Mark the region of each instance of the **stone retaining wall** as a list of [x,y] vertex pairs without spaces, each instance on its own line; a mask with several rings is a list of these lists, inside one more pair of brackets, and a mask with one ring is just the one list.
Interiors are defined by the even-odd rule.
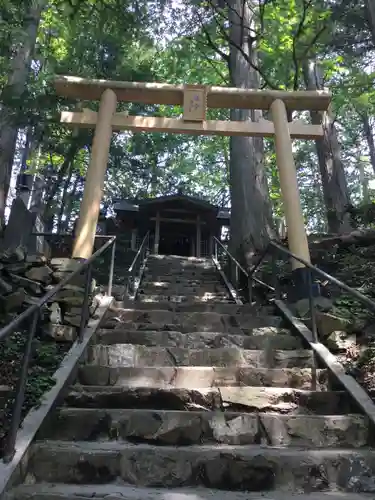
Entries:
[[[4,251],[0,256],[0,319],[2,326],[7,324],[31,305],[36,303],[46,293],[53,288],[81,265],[83,259],[57,258],[47,259],[43,254],[27,254],[24,247],[19,246],[11,250]],[[84,273],[77,276],[68,284],[63,287],[43,309],[40,320],[40,324],[46,334],[58,340],[65,341],[75,341],[81,320],[86,277]],[[89,314],[94,314],[96,306],[93,302],[96,283],[92,280],[89,299]]]

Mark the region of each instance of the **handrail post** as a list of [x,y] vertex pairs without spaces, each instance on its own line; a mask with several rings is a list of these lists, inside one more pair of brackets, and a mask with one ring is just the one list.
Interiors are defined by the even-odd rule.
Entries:
[[239,276],[238,267],[235,263],[235,288],[238,295],[239,285]]
[[144,237],[135,257],[134,258],[132,263],[128,270],[129,274],[128,273],[127,288],[127,294],[129,298],[131,297],[135,298],[137,287],[136,289],[135,279],[136,267],[137,269],[139,264],[139,271],[141,271],[142,266],[149,254],[150,232],[148,231]]
[[273,248],[271,253],[271,257],[272,277],[272,281],[276,296],[277,299],[280,299],[281,295],[280,287],[278,277],[277,258],[278,254],[278,250],[274,248]]
[[248,297],[249,303],[251,306],[252,302],[253,295],[252,284],[252,279],[249,275],[248,278]]
[[79,328],[78,339],[80,343],[83,339],[83,333],[86,326],[86,323],[89,316],[89,300],[90,290],[92,283],[91,277],[92,275],[92,265],[91,262],[87,268],[85,288],[84,293],[84,297],[82,309],[81,319]]
[[27,342],[17,383],[16,385],[14,402],[12,410],[11,423],[10,429],[7,435],[3,460],[6,464],[11,461],[15,452],[15,444],[18,430],[20,425],[22,414],[22,409],[25,397],[25,391],[28,374],[28,369],[32,351],[32,345],[38,320],[39,318],[40,310],[38,309],[34,313],[29,330]]
[[309,298],[309,305],[311,316],[311,329],[313,336],[313,340],[314,342],[318,342],[317,326],[316,319],[316,313],[314,301],[313,290],[313,274],[311,269],[308,269],[308,276]]
[[109,273],[109,277],[107,295],[108,296],[110,297],[112,293],[113,280],[114,270],[115,255],[116,249],[116,240],[114,240],[112,245],[111,254],[110,266]]

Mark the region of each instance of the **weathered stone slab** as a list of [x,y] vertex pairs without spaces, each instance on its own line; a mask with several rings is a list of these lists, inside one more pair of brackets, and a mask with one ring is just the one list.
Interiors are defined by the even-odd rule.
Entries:
[[345,318],[339,317],[332,314],[327,313],[319,311],[316,311],[316,320],[318,331],[320,335],[323,339],[329,336],[332,332],[337,331],[344,331],[350,328],[350,321]]
[[345,352],[346,350],[356,346],[357,340],[355,334],[349,334],[345,332],[339,331],[334,331],[326,338],[325,343],[326,347],[333,353]]
[[26,272],[26,278],[31,279],[29,280],[40,282],[45,284],[49,284],[50,283],[52,279],[51,274],[52,276],[52,270],[46,265],[42,265],[44,266],[33,267]]
[[69,273],[71,273],[77,270],[81,265],[84,260],[84,259],[59,258],[52,258],[50,264],[51,268],[55,271],[59,271]]
[[[375,475],[375,450],[363,450],[321,449],[318,453],[314,450],[279,448],[267,448],[256,446],[243,446],[209,445],[184,447],[166,446],[161,447],[144,444],[134,446],[119,442],[76,442],[74,446],[61,440],[35,444],[30,461],[30,474],[38,481],[84,484],[92,483],[94,478],[96,483],[109,483],[121,479],[126,483],[141,486],[173,488],[184,486],[199,486],[236,491],[265,491],[280,488],[295,492],[327,491],[338,487],[345,491],[352,491],[354,482],[358,492],[373,491],[373,484],[370,478]],[[367,481],[358,481],[358,470],[352,465],[357,463],[362,463],[362,469],[368,469]]]
[[187,410],[196,411],[202,409],[208,409],[219,408],[225,411],[234,411],[250,413],[267,412],[273,412],[279,414],[307,414],[316,413],[322,415],[339,415],[352,413],[356,410],[353,406],[351,401],[343,391],[327,392],[274,387],[229,387],[192,389],[170,388],[130,387],[111,386],[77,386],[73,387],[64,403],[77,408],[127,408],[171,410]]
[[150,323],[154,322],[159,323],[173,323],[174,314],[173,311],[157,310],[146,311],[133,308],[125,309],[120,309],[112,308],[106,313],[105,320],[113,318],[117,318],[121,322],[131,322]]
[[13,288],[11,284],[6,281],[2,278],[0,276],[0,293],[3,293],[8,294],[12,292]]
[[160,302],[164,302],[168,301],[172,303],[179,304],[195,304],[218,303],[230,303],[233,301],[225,294],[217,294],[207,295],[203,297],[195,295],[190,295],[181,293],[179,294],[169,294],[168,295],[166,291],[163,295],[159,294],[148,294],[140,293],[137,298],[138,301],[142,303],[150,303],[157,304]]
[[[314,376],[311,369],[288,368],[280,369],[254,368],[244,367],[240,368],[184,367],[124,367],[118,368],[106,366],[87,365],[80,368],[79,379],[81,383],[89,385],[116,385],[130,387],[142,386],[151,387],[177,387],[186,388],[232,386],[244,385],[248,386],[289,387],[309,390],[314,389]],[[327,370],[317,370],[317,388],[326,388],[327,380]]]
[[173,347],[168,348],[160,347],[151,347],[129,344],[113,344],[108,346],[99,344],[90,346],[88,354],[88,361],[93,364],[117,366],[190,366],[238,367],[243,366],[256,368],[260,367],[279,368],[288,368],[293,367],[310,368],[314,367],[314,358],[312,352],[308,350],[293,350],[289,351],[275,350],[248,350],[235,347],[227,347],[196,349]]
[[19,262],[17,262],[11,263],[6,265],[6,270],[8,273],[23,274],[28,270],[31,268],[32,264],[23,261]]
[[[6,500],[27,500],[31,497],[35,500],[85,500],[89,498],[94,498],[116,500],[229,500],[291,500],[291,493],[286,491],[256,492],[241,492],[223,491],[204,488],[176,488],[166,494],[165,489],[145,488],[119,484],[96,484],[92,485],[82,484],[53,484],[43,483],[18,486],[6,496]],[[294,493],[292,499],[297,500],[373,500],[373,496],[365,494],[335,492],[331,491],[327,492],[320,491],[316,493]]]
[[[175,311],[177,304],[169,301],[162,302],[158,302],[156,307],[155,302],[141,302],[137,301],[136,306],[138,310],[145,310],[143,311],[153,310],[157,307],[158,310]],[[118,307],[127,309],[135,304],[127,300],[117,302]],[[113,294],[111,294],[116,298],[119,297]]]
[[26,256],[26,262],[32,265],[42,265],[47,263],[47,258],[42,254],[30,254]]
[[76,328],[67,325],[55,324],[52,323],[45,326],[44,330],[46,334],[53,338],[57,341],[64,342],[74,342],[77,337],[77,332]]
[[189,410],[193,411],[202,410],[211,410],[220,407],[221,398],[218,389],[212,388],[192,389],[174,388],[130,387],[109,387],[91,386],[93,387],[74,386],[64,402],[68,405],[80,408],[116,408],[135,409],[133,408],[156,410]]
[[262,426],[266,434],[270,444],[274,446],[298,446],[316,448],[320,448],[324,447],[329,448],[360,448],[367,445],[369,436],[368,423],[367,419],[360,415],[336,415],[331,417],[319,415],[280,415],[262,414],[260,418]]
[[[240,334],[245,331],[248,334],[259,334],[263,332],[256,332],[260,328],[276,328],[275,333],[279,333],[278,329],[281,325],[281,319],[278,317],[271,317],[253,316],[251,318],[245,318],[243,323],[239,317],[211,312],[173,313],[173,311],[163,310],[145,310],[129,309],[127,310],[115,310],[109,311],[104,320],[103,327],[110,328],[123,324],[124,328],[131,329],[164,330],[169,329],[188,333],[197,331],[226,332],[236,334]],[[164,325],[175,325],[171,328],[164,328]]]
[[321,415],[339,415],[348,413],[358,410],[352,406],[352,402],[344,391],[320,391],[295,389],[276,387],[232,387],[219,387],[220,394],[223,404],[223,408],[227,410],[253,412],[271,412],[281,414],[294,414],[298,415],[315,413]]
[[144,294],[149,294],[166,293],[173,295],[178,295],[183,290],[184,295],[191,295],[204,296],[206,293],[209,294],[221,293],[228,296],[228,290],[220,283],[207,283],[206,280],[199,282],[198,280],[194,283],[177,284],[173,282],[157,281],[142,281],[140,288]]
[[23,287],[27,290],[30,290],[33,294],[38,295],[42,295],[44,291],[44,290],[40,282],[36,281],[20,276],[10,273],[9,275],[14,283],[16,283]]
[[132,442],[145,441],[158,444],[183,445],[213,443],[240,444],[253,444],[259,442],[259,427],[258,416],[254,414],[248,414],[199,411],[190,412],[170,410],[116,410],[78,409],[62,408],[55,422],[39,436],[39,438],[81,441],[103,439],[124,439]]
[[22,305],[26,298],[26,294],[25,289],[21,288],[5,296],[0,296],[0,307],[1,311],[5,312],[9,312],[18,310]]
[[368,423],[365,417],[358,415],[334,415],[336,416],[268,414],[210,411],[193,411],[146,409],[122,409],[62,408],[53,423],[39,433],[38,439],[55,439],[71,441],[81,441],[111,439],[115,440],[122,439],[136,443],[146,441],[157,444],[184,445],[212,443],[219,443],[236,445],[259,444],[264,436],[271,446],[294,446],[318,448],[327,447],[346,448],[344,447],[361,448],[368,444]]
[[[234,303],[205,303],[201,304],[179,303],[181,304],[176,304],[175,309],[176,312],[213,312],[221,314],[228,314],[232,316],[238,314],[242,314],[247,312],[252,314],[255,316],[274,316],[274,310],[273,306],[269,307],[265,307],[261,309],[258,307],[253,307],[248,304],[243,305],[239,305]],[[157,307],[160,307],[159,303]]]
[[103,344],[116,344],[125,343],[138,345],[166,347],[188,347],[195,349],[209,347],[233,347],[235,346],[246,349],[279,349],[290,350],[302,348],[302,341],[293,335],[280,333],[279,335],[269,336],[250,336],[211,332],[201,332],[183,333],[176,331],[147,331],[114,329],[100,329],[96,336],[97,342]]
[[[76,286],[81,288],[85,286],[86,281],[86,277],[84,273],[80,273],[69,280],[69,285],[71,285]],[[72,272],[72,271],[67,272],[63,271],[54,271],[52,274],[53,282],[58,283],[63,280],[67,278]]]

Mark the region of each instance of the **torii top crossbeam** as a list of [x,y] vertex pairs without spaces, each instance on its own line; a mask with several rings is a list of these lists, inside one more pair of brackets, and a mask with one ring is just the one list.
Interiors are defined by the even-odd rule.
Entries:
[[[202,85],[176,85],[172,84],[114,81],[91,79],[69,76],[57,76],[54,83],[57,93],[62,96],[84,100],[99,100],[105,89],[112,89],[116,94],[118,101],[135,102],[150,104],[183,105],[184,92],[187,87],[191,89],[202,89]],[[312,91],[288,91],[247,89],[213,86],[207,86],[207,108],[214,108],[253,109],[268,110],[275,99],[281,99],[288,110],[301,110],[324,111],[328,108],[331,98],[330,92],[324,90]]]

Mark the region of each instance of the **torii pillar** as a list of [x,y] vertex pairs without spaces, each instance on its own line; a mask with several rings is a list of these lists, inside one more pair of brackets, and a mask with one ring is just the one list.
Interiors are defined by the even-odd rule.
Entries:
[[[280,99],[276,99],[271,105],[271,110],[275,133],[275,140],[276,158],[279,175],[280,186],[287,229],[288,241],[289,250],[295,255],[310,263],[310,254],[301,204],[291,139],[285,103]],[[293,280],[293,286],[290,291],[289,301],[294,302],[309,296],[309,289],[310,283],[309,276],[310,270],[302,263],[294,259],[291,260]]]
[[113,116],[116,111],[117,99],[115,92],[110,89],[106,89],[103,93],[101,97],[97,123],[95,129],[90,162],[87,171],[83,196],[73,249],[72,257],[87,259],[91,256],[94,246],[96,230],[102,196],[103,189],[108,160],[109,151],[112,134],[112,120]]

